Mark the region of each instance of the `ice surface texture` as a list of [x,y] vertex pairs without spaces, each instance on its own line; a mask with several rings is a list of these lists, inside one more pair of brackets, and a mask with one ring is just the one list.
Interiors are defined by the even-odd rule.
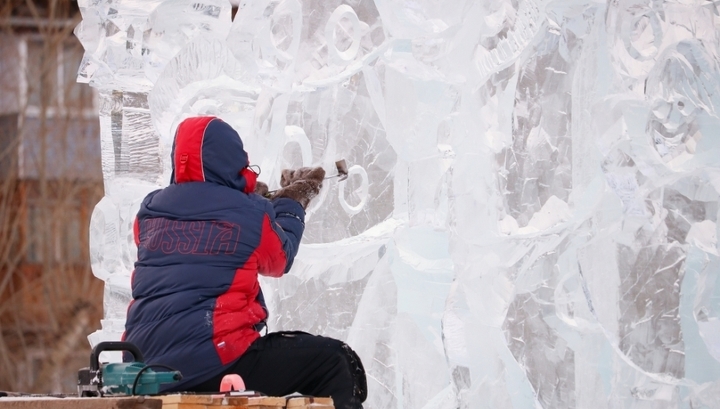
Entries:
[[270,330],[297,329],[342,338],[355,348],[366,363],[370,392],[366,408],[717,408],[720,401],[720,253],[717,242],[720,183],[720,20],[717,1],[591,1],[281,0],[241,0],[234,20],[230,3],[222,0],[80,0],[83,20],[75,32],[87,50],[78,77],[99,90],[103,169],[106,196],[95,209],[91,229],[93,272],[106,283],[104,328],[90,336],[91,342],[121,336],[135,254],[130,225],[143,195],[169,181],[169,150],[175,126],[188,115],[215,114],[237,128],[269,188],[277,188],[281,168],[323,165],[331,175],[334,161],[344,158],[352,168],[347,182],[328,181],[308,212],[306,233],[292,272],[282,279],[262,281],[271,311]]

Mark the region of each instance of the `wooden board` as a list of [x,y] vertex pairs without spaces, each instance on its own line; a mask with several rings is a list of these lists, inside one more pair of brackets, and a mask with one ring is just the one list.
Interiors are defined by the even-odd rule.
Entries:
[[154,398],[135,397],[77,398],[32,397],[0,397],[0,409],[162,409],[163,405],[162,400]]
[[200,395],[179,394],[175,395],[162,396],[163,404],[163,409],[210,409],[214,408],[221,409],[281,409],[285,407],[285,399],[276,397],[245,397],[241,396],[237,397],[220,395]]
[[288,399],[280,397],[230,397],[222,395],[206,395],[176,394],[158,397],[163,401],[162,409],[285,409],[286,407],[290,409],[334,409],[332,398],[322,398],[300,397],[292,398]]
[[324,398],[304,397],[288,398],[286,408],[289,409],[334,409],[334,404],[332,398]]
[[211,395],[176,394],[149,398],[141,397],[70,398],[40,397],[0,397],[0,409],[286,409],[334,409],[332,398],[295,397],[287,399],[282,397],[259,397]]
[[284,408],[286,402],[285,398],[279,397],[253,397],[248,399],[248,408],[256,409],[267,409]]

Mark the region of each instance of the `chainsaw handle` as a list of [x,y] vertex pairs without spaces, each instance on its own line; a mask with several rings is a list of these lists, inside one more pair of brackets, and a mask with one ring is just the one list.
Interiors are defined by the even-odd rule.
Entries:
[[107,351],[121,351],[130,352],[136,362],[140,362],[144,361],[143,355],[138,347],[132,343],[119,341],[108,341],[104,342],[100,342],[94,347],[90,356],[90,370],[99,370],[99,358],[101,353]]

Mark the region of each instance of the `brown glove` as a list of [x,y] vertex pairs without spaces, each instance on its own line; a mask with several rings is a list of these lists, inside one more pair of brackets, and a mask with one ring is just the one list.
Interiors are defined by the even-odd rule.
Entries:
[[286,197],[296,201],[305,209],[313,198],[317,196],[321,187],[325,172],[321,167],[314,168],[302,168],[294,171],[290,170],[282,170],[281,183],[282,188],[275,192],[272,198]]
[[320,167],[311,168],[307,167],[303,167],[296,170],[284,169],[282,170],[280,184],[281,187],[286,187],[296,181],[303,180],[312,180],[321,185],[325,175],[325,171]]
[[257,180],[256,185],[254,192],[255,193],[259,195],[264,197],[268,197],[269,195],[269,190],[268,186],[264,182],[258,181]]
[[288,198],[297,201],[305,210],[310,202],[319,193],[320,187],[316,182],[308,180],[301,180],[295,182],[289,186],[288,186],[277,191],[272,198]]

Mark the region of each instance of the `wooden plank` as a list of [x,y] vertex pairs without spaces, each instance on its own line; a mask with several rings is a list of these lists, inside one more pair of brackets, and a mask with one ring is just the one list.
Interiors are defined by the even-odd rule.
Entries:
[[243,408],[243,409],[248,407],[249,397],[235,397],[229,396],[231,397],[225,397],[220,400],[220,405],[226,405],[232,407]]
[[287,403],[287,409],[291,408],[300,407],[313,404],[322,405],[327,405],[332,406],[333,402],[332,398],[316,397],[295,397],[289,399]]
[[172,403],[173,404],[163,404],[162,409],[206,409],[214,407],[212,406],[196,404]]
[[269,409],[284,408],[286,402],[285,398],[279,397],[249,397],[247,405],[248,409]]
[[271,397],[208,395],[176,394],[159,397],[163,400],[163,409],[282,409],[286,407],[290,409],[334,409],[332,398],[295,397],[288,400],[282,397]]
[[141,397],[101,398],[62,398],[40,397],[0,397],[0,409],[162,409],[162,400],[158,399]]
[[211,405],[213,402],[213,395],[205,395],[183,394],[175,394],[171,395],[160,396],[163,402],[163,405],[174,404],[190,404]]
[[163,404],[163,409],[200,409],[194,407],[196,406],[204,408],[218,406],[222,406],[228,409],[233,408],[247,408],[248,401],[249,397],[238,396],[210,395],[176,394],[172,395],[162,396]]
[[294,397],[287,400],[287,409],[334,409],[334,404],[332,398],[308,397]]

